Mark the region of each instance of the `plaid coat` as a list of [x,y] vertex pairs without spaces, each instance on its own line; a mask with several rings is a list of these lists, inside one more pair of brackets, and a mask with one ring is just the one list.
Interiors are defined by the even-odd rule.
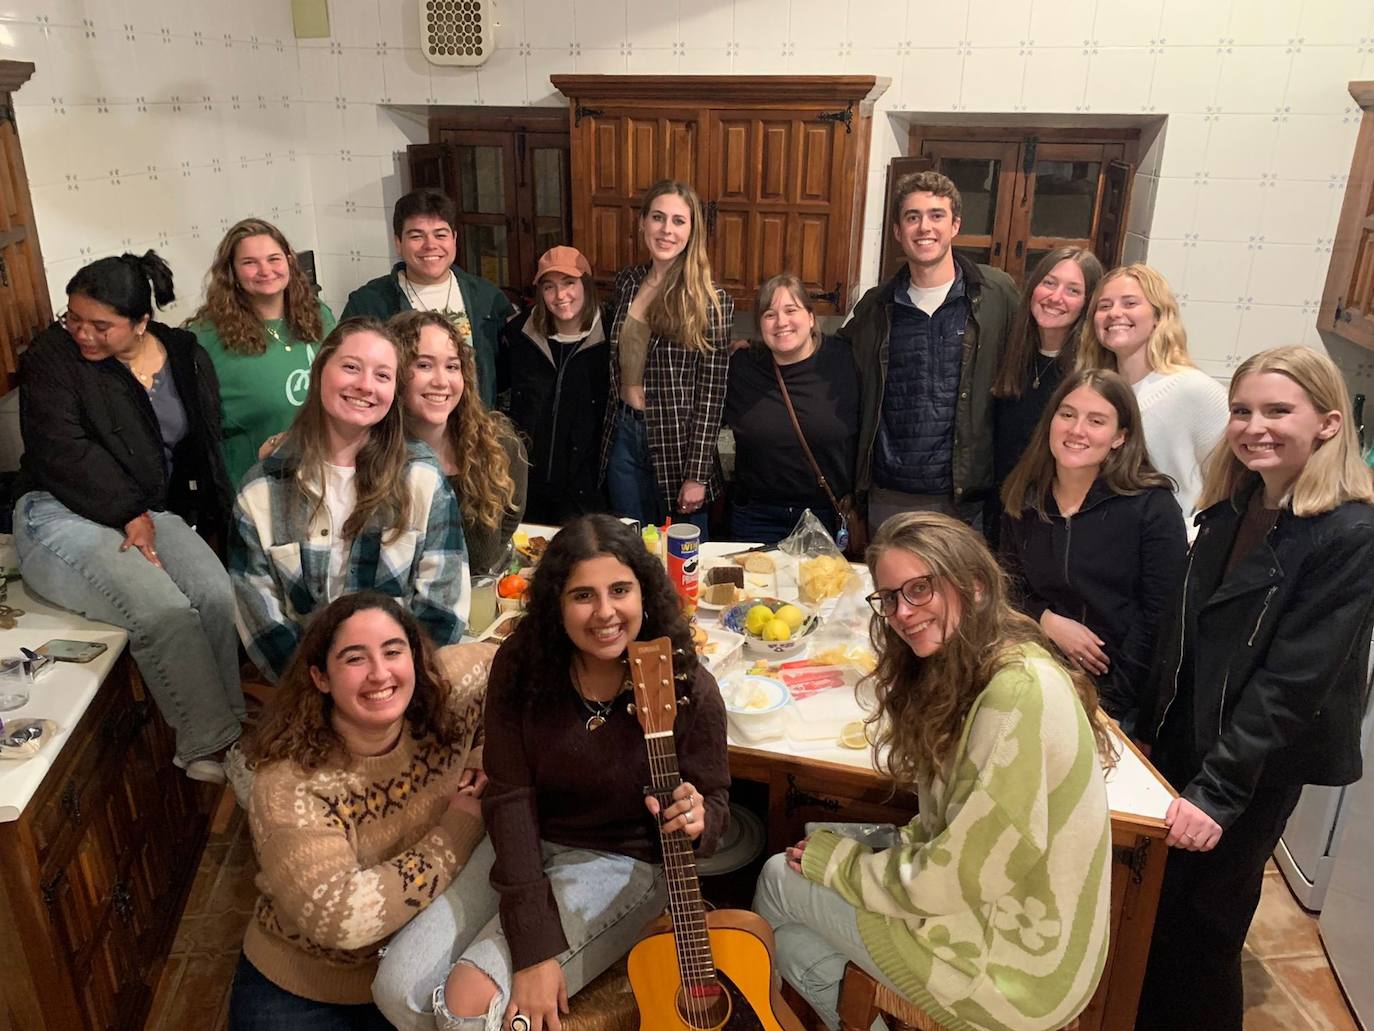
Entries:
[[[327,590],[331,545],[336,533],[327,507],[306,497],[295,483],[296,455],[284,447],[251,468],[244,478],[234,509],[227,564],[235,590],[238,632],[252,660],[270,680],[276,683],[294,653],[310,614],[330,601]],[[352,542],[341,595],[371,588],[396,598],[409,608],[438,647],[458,642],[466,627],[470,605],[469,568],[458,503],[427,445],[410,441],[405,478],[411,501],[410,524],[388,542],[374,519]]]
[[[647,436],[660,495],[672,505],[684,480],[693,479],[706,484],[708,501],[718,494],[721,486],[717,457],[717,443],[725,399],[729,353],[729,337],[733,319],[733,300],[724,290],[717,288],[721,312],[710,312],[706,336],[711,350],[706,354],[657,335],[651,335],[644,377]],[[614,318],[610,336],[611,350],[609,403],[603,430],[600,463],[603,481],[619,409],[620,398],[618,344],[621,331],[632,302],[651,266],[647,263],[622,269],[615,282]]]

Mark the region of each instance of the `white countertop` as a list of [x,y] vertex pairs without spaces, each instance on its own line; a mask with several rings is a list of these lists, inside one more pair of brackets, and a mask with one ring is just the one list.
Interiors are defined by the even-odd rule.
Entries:
[[37,756],[22,760],[0,760],[0,823],[17,820],[42,782],[53,762],[125,647],[128,633],[119,628],[91,621],[28,595],[21,580],[9,582],[7,604],[25,612],[14,629],[0,630],[0,656],[18,656],[21,645],[32,650],[54,638],[103,642],[108,649],[89,663],[58,662],[32,686],[28,704],[0,714],[6,723],[21,717],[52,719],[59,727],[55,736],[45,740]]

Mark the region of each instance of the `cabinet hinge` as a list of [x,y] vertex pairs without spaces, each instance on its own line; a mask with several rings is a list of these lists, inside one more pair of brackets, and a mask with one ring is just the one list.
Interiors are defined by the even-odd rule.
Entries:
[[853,104],[851,99],[844,110],[829,112],[823,112],[815,116],[815,121],[843,123],[847,134],[852,134]]
[[833,290],[826,292],[813,294],[812,297],[813,302],[827,301],[833,306],[839,308],[842,285],[837,282]]
[[579,102],[575,109],[575,127],[579,125],[583,117],[601,117],[605,112],[601,109],[585,107]]
[[1130,869],[1133,883],[1138,884],[1142,882],[1150,848],[1152,844],[1152,839],[1146,838],[1133,847],[1119,846],[1113,846],[1114,861],[1122,863]]

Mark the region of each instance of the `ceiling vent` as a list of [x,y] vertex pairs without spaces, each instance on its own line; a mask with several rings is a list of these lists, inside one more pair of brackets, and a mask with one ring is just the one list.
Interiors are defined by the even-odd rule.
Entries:
[[418,0],[420,20],[420,47],[426,59],[436,65],[461,66],[476,66],[485,63],[495,47],[495,26],[493,0]]

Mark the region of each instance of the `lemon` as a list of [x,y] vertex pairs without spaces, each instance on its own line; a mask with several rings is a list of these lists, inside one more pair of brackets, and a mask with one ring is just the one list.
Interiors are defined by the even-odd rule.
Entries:
[[745,628],[754,635],[761,635],[764,627],[775,618],[772,611],[768,606],[761,604],[756,604],[747,611],[745,618]]
[[792,630],[786,621],[780,618],[772,618],[762,629],[760,636],[766,641],[782,642],[790,639]]
[[795,633],[801,626],[805,619],[805,613],[796,606],[789,604],[783,604],[774,615],[779,619],[788,624],[791,632]]
[[838,743],[843,747],[853,749],[862,749],[870,746],[865,731],[865,723],[857,720],[846,723],[839,734]]

